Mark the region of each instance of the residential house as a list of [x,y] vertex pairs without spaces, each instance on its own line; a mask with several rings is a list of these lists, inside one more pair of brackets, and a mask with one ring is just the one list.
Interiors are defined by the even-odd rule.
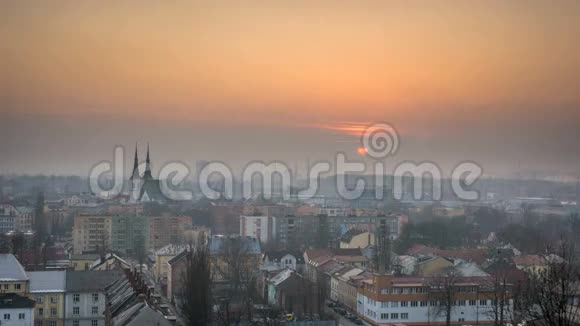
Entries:
[[318,290],[316,285],[301,275],[289,269],[281,272],[270,280],[268,286],[268,303],[272,305],[277,306],[283,310],[294,314],[297,316],[306,316],[318,314],[320,308]]
[[298,272],[302,273],[304,266],[304,259],[303,255],[297,252],[294,252],[282,250],[276,251],[266,251],[262,258],[262,267],[269,269],[284,269],[288,268]]
[[182,279],[184,274],[187,267],[187,258],[188,250],[183,250],[179,254],[167,261],[168,268],[167,275],[167,286],[166,290],[168,298],[173,302],[175,301],[175,297],[180,295],[179,291],[183,288],[182,285]]
[[166,294],[166,289],[168,282],[169,266],[168,262],[175,257],[185,250],[189,249],[189,245],[181,245],[169,244],[155,251],[155,256],[154,275],[156,279],[157,284],[161,285],[162,291]]

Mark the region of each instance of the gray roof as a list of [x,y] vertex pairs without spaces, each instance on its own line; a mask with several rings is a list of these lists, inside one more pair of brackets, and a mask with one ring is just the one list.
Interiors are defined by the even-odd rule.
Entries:
[[106,287],[125,275],[123,271],[115,270],[110,270],[106,271],[66,271],[66,288],[67,292],[87,292],[94,291],[103,293]]
[[0,295],[0,309],[13,309],[30,308],[34,308],[35,304],[35,301],[23,296],[13,293],[4,294]]
[[0,254],[0,281],[24,281],[28,280],[28,276],[27,276],[25,271],[21,264],[20,264],[14,255],[10,254]]
[[115,317],[113,321],[115,325],[124,326],[169,326],[173,324],[170,321],[166,319],[164,315],[150,307],[150,306],[143,302],[138,302],[131,307],[126,310],[121,314],[119,316]]
[[261,247],[259,241],[255,237],[245,236],[233,236],[215,235],[210,238],[209,244],[209,250],[211,255],[222,255],[227,253],[227,251],[240,253],[241,254],[261,254]]
[[38,271],[36,272],[27,272],[30,282],[30,292],[33,293],[60,292],[65,292],[66,278],[66,271]]

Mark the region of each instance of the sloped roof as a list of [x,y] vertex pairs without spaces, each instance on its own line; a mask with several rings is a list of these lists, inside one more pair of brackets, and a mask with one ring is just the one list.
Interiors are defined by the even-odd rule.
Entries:
[[261,247],[259,242],[256,238],[248,236],[231,236],[215,235],[210,238],[209,244],[209,250],[211,255],[223,255],[228,248],[228,246],[238,249],[237,247],[239,246],[239,252],[245,254],[261,254]]
[[30,285],[29,285],[31,293],[65,292],[66,288],[66,271],[38,271],[36,272],[27,272],[28,278],[29,276]]
[[280,261],[283,257],[287,255],[291,255],[296,258],[297,263],[299,264],[304,263],[304,258],[302,254],[298,252],[283,250],[279,250],[277,251],[266,251],[264,254],[264,258],[268,257],[271,260],[276,260]]
[[9,309],[30,308],[34,308],[35,304],[35,301],[23,296],[13,293],[6,294],[0,294],[0,309]]
[[516,265],[521,266],[527,267],[538,266],[542,266],[546,264],[547,263],[546,259],[542,256],[538,255],[520,255],[522,256],[517,256],[513,257],[513,261]]
[[343,242],[350,242],[354,236],[355,236],[368,232],[368,231],[361,230],[354,228],[349,230],[341,237],[340,241]]
[[29,279],[23,267],[18,261],[14,255],[10,254],[0,254],[0,281],[25,281]]
[[66,271],[66,292],[86,292],[91,291],[104,292],[105,288],[114,282],[123,277],[124,272],[116,270],[110,270],[106,271]]

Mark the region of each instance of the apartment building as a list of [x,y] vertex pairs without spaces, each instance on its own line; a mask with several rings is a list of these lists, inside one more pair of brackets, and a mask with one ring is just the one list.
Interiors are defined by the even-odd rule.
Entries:
[[124,276],[124,272],[113,270],[107,271],[66,271],[66,278],[65,309],[65,326],[105,326],[105,291],[106,287]]
[[27,272],[30,282],[28,298],[35,301],[35,326],[64,326],[64,316],[66,276],[66,271],[43,271],[39,272]]
[[108,215],[79,215],[74,217],[73,236],[73,248],[74,254],[81,254],[87,251],[94,251],[98,249],[109,249],[111,245],[112,216]]
[[266,243],[276,238],[274,223],[275,219],[271,217],[267,216],[251,216],[241,215],[239,221],[240,225],[240,229],[239,234],[242,236],[249,236],[254,237],[261,241],[262,243]]

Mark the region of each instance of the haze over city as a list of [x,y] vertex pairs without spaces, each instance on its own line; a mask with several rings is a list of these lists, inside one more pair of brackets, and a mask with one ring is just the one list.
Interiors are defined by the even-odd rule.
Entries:
[[114,144],[126,145],[130,153],[137,140],[143,150],[149,141],[156,164],[178,160],[194,165],[195,160],[220,160],[239,167],[253,160],[280,160],[303,166],[309,160],[331,159],[337,151],[345,152],[350,159],[358,158],[359,136],[349,131],[349,126],[364,126],[385,120],[397,128],[401,138],[400,152],[392,160],[430,160],[448,168],[466,159],[480,163],[488,176],[513,176],[522,171],[575,178],[580,172],[580,148],[577,143],[580,127],[580,42],[580,3],[573,1],[550,2],[546,1],[507,2],[499,1],[464,2],[318,1],[241,2],[215,1],[177,2],[107,2],[15,1],[0,4],[0,140],[0,174],[72,174],[87,176],[90,167],[103,160],[111,160]]

